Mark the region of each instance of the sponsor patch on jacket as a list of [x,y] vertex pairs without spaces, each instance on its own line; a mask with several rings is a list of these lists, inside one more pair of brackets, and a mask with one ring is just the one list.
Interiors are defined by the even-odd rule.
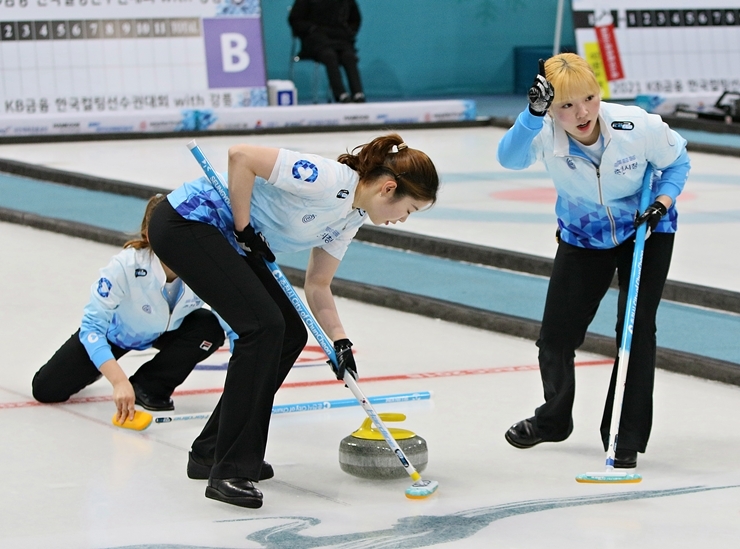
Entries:
[[576,166],[574,161],[569,157],[567,157],[566,160],[566,162],[568,166],[571,170],[576,170]]
[[612,129],[629,131],[634,129],[634,124],[630,121],[613,121],[611,124]]
[[202,303],[203,303],[198,297],[194,296],[184,301],[182,305],[183,308],[197,308],[201,307]]
[[292,174],[295,179],[299,179],[311,183],[317,180],[318,174],[318,169],[316,165],[307,160],[302,159],[295,162],[292,169]]
[[151,309],[150,305],[146,304],[142,306],[142,309],[145,313],[150,314],[151,314]]
[[212,342],[211,342],[204,340],[200,345],[200,349],[206,351],[208,351],[212,346]]
[[629,171],[638,169],[639,164],[636,155],[630,155],[630,156],[617,160],[614,165],[614,175],[622,175]]
[[135,277],[143,277],[147,275],[148,274],[146,269],[141,268],[137,268],[136,270],[135,268]]
[[340,233],[331,227],[326,227],[326,229],[318,236],[324,243],[328,244],[334,241],[338,237],[340,236]]
[[304,224],[308,223],[312,221],[316,218],[316,215],[314,214],[308,214],[303,216],[302,221]]
[[101,297],[106,298],[109,296],[112,287],[112,283],[107,279],[105,277],[101,277],[98,282],[97,288],[97,292]]
[[345,189],[341,189],[337,194],[336,197],[339,199],[346,199],[349,195],[349,191]]

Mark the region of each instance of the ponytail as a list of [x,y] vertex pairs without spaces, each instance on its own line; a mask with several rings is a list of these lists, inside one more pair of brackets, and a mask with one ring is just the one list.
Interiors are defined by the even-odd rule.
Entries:
[[355,147],[352,152],[343,154],[338,157],[338,162],[345,164],[357,172],[360,178],[360,183],[373,182],[380,177],[389,177],[395,179],[398,185],[394,197],[398,199],[408,196],[421,201],[435,203],[439,185],[439,178],[435,167],[430,158],[421,151],[409,148],[398,134],[392,133],[375,139],[369,143]]
[[123,246],[123,248],[127,248],[131,247],[137,249],[143,249],[150,248],[150,244],[148,240],[148,229],[150,220],[155,207],[166,198],[164,194],[158,194],[150,198],[146,206],[144,216],[141,223],[139,236],[126,242]]

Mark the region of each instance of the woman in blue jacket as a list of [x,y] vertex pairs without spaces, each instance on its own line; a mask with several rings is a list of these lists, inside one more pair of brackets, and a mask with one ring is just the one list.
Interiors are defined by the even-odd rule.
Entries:
[[[103,376],[112,384],[117,422],[134,418],[135,403],[149,410],[162,411],[175,409],[170,395],[185,379],[197,364],[217,350],[225,340],[224,329],[215,314],[203,307],[203,301],[153,254],[148,241],[148,225],[154,207],[166,198],[158,194],[148,201],[139,238],[128,241],[122,250],[101,270],[98,279],[91,285],[90,300],[84,310],[81,326],[34,376],[32,386],[34,398],[43,403],[62,402]],[[131,350],[145,350],[154,347],[160,351],[128,378],[117,360]]]
[[[682,192],[690,167],[685,140],[659,118],[635,106],[601,103],[598,81],[586,60],[567,52],[540,63],[540,71],[529,93],[529,104],[502,139],[498,148],[498,160],[505,168],[522,169],[542,160],[558,191],[556,204],[558,248],[549,285],[539,339],[539,364],[546,402],[535,410],[534,416],[514,424],[504,436],[516,448],[529,448],[541,442],[565,441],[573,429],[572,410],[575,391],[574,357],[617,270],[619,291],[616,343],[621,341],[636,227],[643,222],[649,224],[621,419],[615,468],[635,468],[638,452],[644,452],[650,435],[656,349],[656,314],[670,264],[677,221],[676,197]],[[600,427],[603,444],[607,448],[617,366],[616,360]],[[645,170],[655,170],[651,207],[637,213]]]

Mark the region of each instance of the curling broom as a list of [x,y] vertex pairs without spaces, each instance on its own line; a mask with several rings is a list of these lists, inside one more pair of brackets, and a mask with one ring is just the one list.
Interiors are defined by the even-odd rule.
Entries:
[[[625,314],[621,344],[618,355],[618,365],[610,427],[609,441],[604,472],[590,472],[576,476],[576,481],[580,483],[639,483],[642,479],[640,474],[614,470],[614,464],[627,373],[629,362],[632,334],[634,326],[647,227],[647,223],[643,223],[636,230],[635,241],[630,278],[630,283],[626,305]],[[650,202],[652,187],[652,171],[649,164],[643,178],[639,212],[645,212]]]

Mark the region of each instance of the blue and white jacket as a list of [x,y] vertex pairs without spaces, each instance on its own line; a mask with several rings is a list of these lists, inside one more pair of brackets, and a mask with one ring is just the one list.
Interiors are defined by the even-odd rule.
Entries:
[[128,350],[141,350],[149,348],[164,332],[176,330],[188,314],[203,306],[203,301],[183,282],[172,313],[164,291],[166,276],[159,259],[148,249],[126,248],[112,258],[108,265],[99,271],[99,278],[92,284],[89,303],[85,306],[79,336],[93,363],[98,368],[106,361],[114,358],[109,343]]
[[502,166],[511,169],[524,169],[538,160],[543,162],[554,183],[557,192],[556,213],[562,241],[583,248],[605,249],[617,246],[633,235],[635,214],[639,207],[642,179],[649,163],[657,171],[654,178],[651,202],[659,195],[667,195],[675,202],[654,232],[675,232],[677,227],[676,199],[683,189],[690,168],[685,139],[667,126],[658,115],[649,114],[641,108],[601,102],[599,115],[600,129],[605,147],[600,165],[596,166],[549,115],[542,117],[532,115],[527,107],[518,117],[514,125],[504,136],[499,144],[497,157]]
[[[256,231],[262,232],[274,253],[290,253],[319,247],[341,261],[351,241],[366,218],[366,212],[352,207],[359,179],[358,173],[344,164],[315,155],[280,149],[276,163],[269,178],[256,177],[251,198],[251,223]],[[184,184],[166,196],[174,209],[186,219],[207,223],[217,227],[238,253],[246,255],[235,240],[233,213],[206,178],[204,177]],[[222,180],[228,180],[225,173]]]

